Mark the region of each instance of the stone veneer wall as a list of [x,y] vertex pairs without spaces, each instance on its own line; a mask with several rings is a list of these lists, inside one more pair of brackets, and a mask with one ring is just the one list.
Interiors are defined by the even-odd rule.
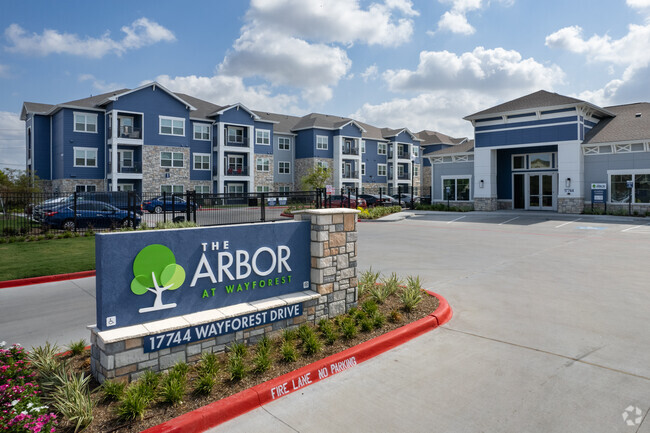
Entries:
[[494,211],[498,209],[498,203],[496,197],[489,198],[474,198],[474,211]]
[[558,213],[581,214],[584,208],[584,199],[580,198],[558,198]]
[[431,196],[431,176],[432,166],[425,166],[421,165],[421,187],[420,196]]
[[[333,159],[329,158],[302,158],[295,160],[295,174],[294,178],[295,186],[294,185],[295,190],[301,190],[310,189],[302,185],[302,178],[307,175],[310,169],[316,166],[317,162],[327,162],[329,168],[333,169]],[[328,184],[334,185],[333,173],[328,182]]]
[[[250,167],[251,170],[254,170],[254,183],[252,192],[256,191],[258,186],[269,186],[269,191],[273,191],[274,181],[274,160],[273,155],[263,154],[255,154],[253,158],[253,162]],[[257,166],[257,158],[264,158],[269,160],[269,171],[267,172],[258,171],[256,168]]]
[[[143,179],[142,184],[143,192],[160,193],[160,185],[183,185],[184,191],[192,187],[190,179],[190,167],[192,163],[190,156],[190,149],[184,147],[162,146],[146,145],[142,147],[143,161]],[[173,167],[161,167],[160,154],[161,151],[178,152],[182,152],[184,159],[184,166],[175,168]],[[169,173],[169,177],[165,176]]]
[[[178,362],[197,362],[203,352],[223,353],[227,346],[235,342],[254,344],[264,336],[275,338],[284,329],[297,327],[303,323],[317,324],[322,318],[331,318],[344,313],[357,304],[357,249],[356,210],[338,208],[300,211],[295,214],[295,220],[306,220],[311,222],[310,240],[311,258],[311,289],[262,300],[225,307],[128,327],[99,331],[95,326],[91,326],[91,372],[100,383],[110,379],[128,382],[137,379],[147,370],[165,371]],[[148,353],[144,352],[145,339],[151,335],[203,324],[230,317],[236,317],[285,305],[292,305],[302,303],[303,315],[249,329]]]
[[95,185],[97,191],[106,191],[106,186],[108,181],[101,179],[56,179],[51,182],[50,186],[51,188],[50,192],[74,192],[76,189],[76,185]]
[[513,209],[513,204],[512,200],[498,200],[497,207],[498,205],[498,210],[509,210]]
[[366,194],[379,194],[379,190],[381,187],[382,191],[382,195],[386,195],[388,191],[388,185],[385,183],[363,183],[362,185]]
[[289,191],[298,191],[300,190],[296,188],[293,183],[289,183],[275,182],[272,187],[271,190],[272,192],[276,192],[280,190],[280,187],[289,187]]

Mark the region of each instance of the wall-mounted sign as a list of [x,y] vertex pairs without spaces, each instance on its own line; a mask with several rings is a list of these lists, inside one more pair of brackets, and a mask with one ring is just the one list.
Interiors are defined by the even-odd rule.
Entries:
[[304,290],[310,288],[310,223],[306,221],[166,230],[101,234],[96,236],[96,285],[97,327],[101,330],[138,324],[272,297]]
[[607,189],[607,184],[605,183],[592,183],[591,185],[591,189],[594,190],[596,189],[605,190]]

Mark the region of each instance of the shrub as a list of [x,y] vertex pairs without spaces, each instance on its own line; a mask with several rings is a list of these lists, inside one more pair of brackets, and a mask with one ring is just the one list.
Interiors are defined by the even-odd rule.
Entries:
[[390,312],[389,319],[392,323],[400,323],[403,319],[401,314],[397,310],[393,310]]
[[154,401],[160,382],[161,374],[149,369],[145,371],[141,378],[134,384],[132,384],[132,387],[138,388],[137,392],[143,396],[149,401]]
[[293,329],[284,329],[282,332],[282,342],[292,342],[295,340],[296,336],[296,331]]
[[372,300],[378,304],[384,304],[390,293],[389,292],[384,285],[378,285],[373,287],[369,289],[369,294]]
[[326,319],[322,319],[318,325],[320,331],[322,335],[325,340],[325,344],[331,345],[337,340],[338,336],[336,332],[335,328],[332,322]]
[[295,346],[291,340],[285,340],[282,345],[280,351],[282,360],[287,363],[295,362],[297,360],[298,356]]
[[78,375],[65,370],[59,378],[60,386],[57,387],[52,396],[53,404],[57,412],[64,416],[69,423],[73,426],[75,432],[82,430],[92,422],[93,418],[93,403],[91,399],[88,385],[92,376]]
[[247,355],[247,348],[245,344],[243,343],[234,343],[229,347],[229,351],[234,354],[243,358]]
[[255,356],[253,359],[253,370],[256,374],[260,374],[265,372],[271,367],[272,361],[270,355],[270,351],[263,346],[261,348],[258,344],[258,348]]
[[314,331],[311,326],[310,326],[306,324],[302,324],[298,329],[298,335],[301,340],[302,340],[303,344],[314,335]]
[[57,355],[62,350],[55,344],[51,344],[48,340],[44,345],[32,349],[32,351],[27,357],[37,371],[38,370],[41,375],[47,375],[55,371],[58,367],[60,363],[60,359]]
[[381,312],[377,311],[371,316],[371,318],[373,322],[373,326],[378,329],[382,328],[384,326],[386,318],[385,317]]
[[159,392],[163,402],[173,405],[181,403],[185,393],[186,379],[182,369],[172,369],[168,374],[163,377]]
[[345,339],[349,340],[355,337],[357,333],[357,329],[356,324],[352,318],[347,317],[340,321],[340,327],[342,335]]
[[238,381],[244,378],[246,372],[243,357],[235,352],[231,352],[228,358],[228,370],[230,377],[230,381]]
[[106,380],[100,387],[103,397],[103,401],[117,401],[121,400],[125,392],[126,387],[126,383],[118,381],[112,380]]
[[186,363],[181,361],[181,362],[176,363],[172,368],[170,372],[171,375],[174,375],[180,377],[185,378],[189,371],[189,365]]
[[391,296],[398,292],[399,288],[403,284],[403,280],[399,278],[395,272],[394,272],[388,277],[381,280],[384,286],[384,290],[388,293],[387,297]]
[[413,311],[422,300],[422,293],[420,289],[415,286],[409,286],[403,290],[400,294],[400,299],[403,305],[404,310],[409,313]]
[[143,387],[137,383],[131,385],[126,391],[121,401],[114,411],[119,420],[126,421],[142,420],[149,404],[151,400],[148,397],[143,391]]
[[199,394],[206,395],[210,394],[216,383],[214,375],[209,373],[208,370],[200,370],[199,373],[194,382],[194,391]]
[[67,347],[70,352],[73,356],[77,356],[82,354],[85,350],[87,343],[85,339],[81,339],[81,340],[75,342],[71,342]]
[[358,293],[359,297],[364,296],[365,292],[374,287],[375,287],[380,274],[379,272],[373,272],[372,267],[364,272],[362,272],[358,287]]
[[201,356],[200,362],[197,366],[197,370],[200,375],[203,374],[213,376],[217,374],[220,368],[217,356],[211,352],[204,352]]
[[316,335],[313,331],[303,342],[303,349],[307,355],[313,355],[319,352],[322,348],[322,344]]
[[378,307],[376,303],[371,299],[366,301],[362,304],[362,309],[367,315],[371,316],[377,312],[378,311]]
[[373,330],[374,328],[374,320],[369,317],[365,317],[359,322],[360,326],[360,327],[363,332],[369,332]]

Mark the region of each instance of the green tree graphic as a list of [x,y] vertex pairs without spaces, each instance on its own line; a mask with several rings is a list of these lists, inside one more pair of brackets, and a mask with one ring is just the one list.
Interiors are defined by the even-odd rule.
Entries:
[[175,256],[171,250],[164,245],[156,244],[152,244],[142,249],[135,258],[133,264],[133,273],[135,277],[131,283],[131,291],[137,295],[142,295],[148,292],[154,293],[156,297],[153,306],[139,309],[139,313],[143,313],[172,308],[176,307],[176,303],[167,304],[163,304],[162,299],[162,292],[169,290],[174,290],[180,287],[183,283],[185,279],[185,270],[180,265],[176,264]]

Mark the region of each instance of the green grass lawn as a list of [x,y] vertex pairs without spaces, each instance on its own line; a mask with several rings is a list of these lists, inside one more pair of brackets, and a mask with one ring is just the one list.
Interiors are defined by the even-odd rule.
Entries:
[[95,269],[95,237],[79,237],[75,238],[58,239],[29,242],[21,242],[0,244],[0,281],[40,276],[77,272]]

